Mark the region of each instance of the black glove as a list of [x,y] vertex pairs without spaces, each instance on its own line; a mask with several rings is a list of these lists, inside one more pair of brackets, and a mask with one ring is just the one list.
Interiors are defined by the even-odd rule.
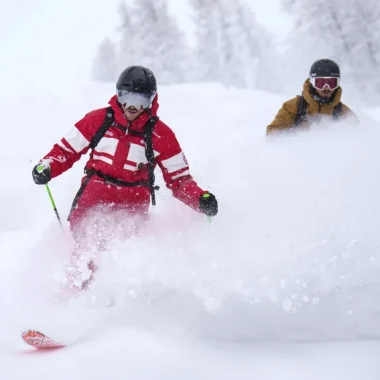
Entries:
[[210,193],[205,193],[207,194],[203,194],[200,198],[199,205],[199,210],[203,213],[208,216],[215,216],[218,212],[218,203],[214,195]]
[[32,174],[34,182],[39,185],[44,185],[48,183],[51,179],[51,170],[50,165],[46,162],[41,162],[33,168]]

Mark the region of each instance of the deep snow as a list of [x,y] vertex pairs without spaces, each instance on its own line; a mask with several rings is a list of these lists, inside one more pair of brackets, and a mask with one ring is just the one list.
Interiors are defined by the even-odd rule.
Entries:
[[[47,91],[1,95],[2,133],[1,159],[3,163],[0,205],[0,242],[2,257],[0,268],[0,323],[3,328],[0,344],[1,372],[6,379],[83,379],[124,378],[147,379],[228,379],[305,379],[379,379],[380,369],[377,354],[380,350],[379,306],[380,284],[379,223],[380,165],[378,143],[380,126],[366,114],[376,116],[377,110],[364,110],[353,99],[350,104],[362,120],[360,128],[344,124],[318,126],[311,132],[273,142],[265,140],[265,128],[286,98],[257,91],[229,90],[214,84],[165,87],[160,90],[160,117],[174,129],[189,161],[193,175],[200,185],[215,193],[220,203],[220,213],[211,223],[174,199],[164,186],[158,169],[156,175],[161,186],[149,225],[142,236],[115,243],[102,258],[100,270],[92,291],[70,301],[57,298],[69,249],[56,221],[44,187],[33,185],[31,168],[71,126],[89,110],[105,105],[114,92],[112,86],[79,84],[65,93]],[[51,189],[64,221],[82,175],[83,159],[73,169],[51,182]],[[39,328],[55,337],[74,343],[72,347],[47,354],[34,354],[19,338],[25,328]],[[106,308],[104,304],[111,294],[117,300],[114,307]]]

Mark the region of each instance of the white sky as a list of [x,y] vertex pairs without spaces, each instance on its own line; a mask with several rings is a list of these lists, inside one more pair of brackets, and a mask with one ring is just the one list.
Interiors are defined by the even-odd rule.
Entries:
[[[115,35],[115,29],[118,24],[117,7],[119,0],[67,0],[63,1],[51,0],[21,0],[14,2],[0,0],[1,7],[0,20],[0,37],[1,63],[0,78],[3,88],[7,84],[14,88],[21,88],[25,86],[58,86],[63,83],[86,79],[90,77],[91,62],[99,43],[105,35]],[[289,27],[289,19],[280,13],[280,0],[266,0],[265,2],[256,0],[247,0],[256,13],[258,20],[279,36],[283,35]],[[172,12],[176,14],[180,22],[182,29],[191,32],[192,26],[187,0],[169,0]]]

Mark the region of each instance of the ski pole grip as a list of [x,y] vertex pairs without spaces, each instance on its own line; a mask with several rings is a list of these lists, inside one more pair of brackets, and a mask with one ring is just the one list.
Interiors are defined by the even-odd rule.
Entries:
[[38,173],[42,173],[45,168],[45,166],[43,164],[39,164],[36,168],[36,170]]
[[[210,196],[210,194],[208,193],[206,193],[202,195],[202,198],[209,198]],[[207,216],[208,221],[211,226],[211,220],[212,220],[210,216]]]

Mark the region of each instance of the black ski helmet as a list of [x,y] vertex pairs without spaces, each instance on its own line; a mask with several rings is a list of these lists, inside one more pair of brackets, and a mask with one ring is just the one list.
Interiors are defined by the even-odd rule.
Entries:
[[313,63],[310,69],[310,77],[336,77],[340,78],[340,69],[337,63],[329,59],[320,59]]
[[129,66],[121,73],[118,79],[116,86],[117,90],[124,90],[137,93],[146,95],[151,96],[155,94],[157,90],[157,86],[156,79],[152,71],[145,67],[141,66]]

